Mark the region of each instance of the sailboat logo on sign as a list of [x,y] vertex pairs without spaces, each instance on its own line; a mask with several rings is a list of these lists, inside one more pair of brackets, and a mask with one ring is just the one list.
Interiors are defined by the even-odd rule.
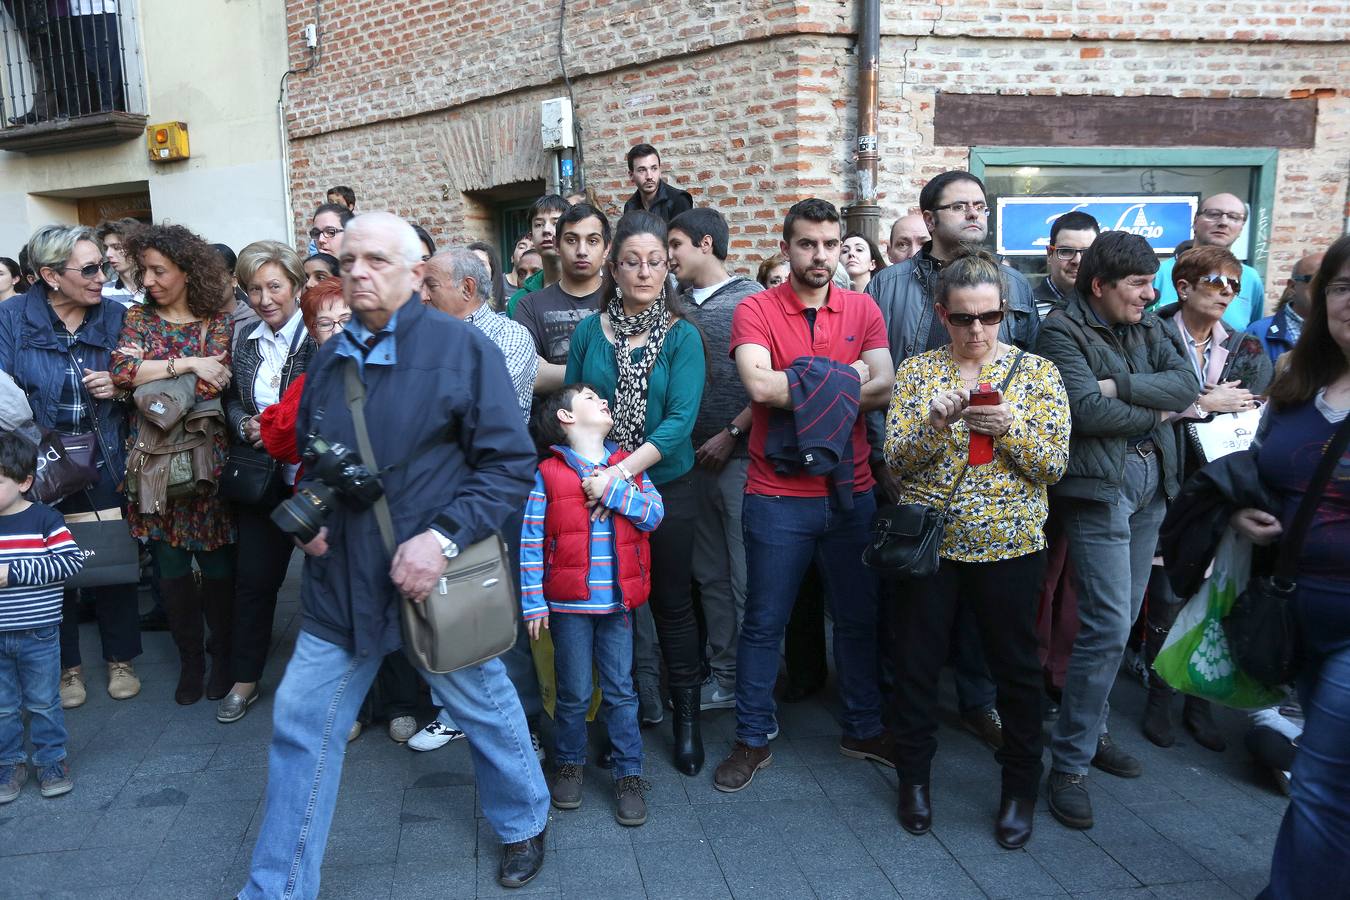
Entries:
[[[1123,231],[1143,237],[1151,242],[1156,240],[1162,236],[1164,229],[1162,225],[1150,222],[1145,212],[1146,204],[1140,203],[1126,208],[1121,214],[1115,225],[1108,230]],[[1126,220],[1130,218],[1133,212],[1133,221],[1126,225]]]

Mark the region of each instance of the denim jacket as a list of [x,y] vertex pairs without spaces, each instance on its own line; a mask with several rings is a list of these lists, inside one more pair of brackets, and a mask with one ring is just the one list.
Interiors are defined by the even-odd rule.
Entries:
[[[27,293],[0,304],[0,368],[9,374],[29,398],[36,424],[43,429],[52,427],[67,370],[66,354],[52,327],[46,283],[38,282]],[[123,322],[125,308],[115,301],[103,299],[99,305],[90,307],[76,338],[88,367],[95,371],[107,371]],[[116,481],[121,481],[125,470],[127,429],[127,409],[124,403],[113,400],[97,400],[95,405],[100,441]]]

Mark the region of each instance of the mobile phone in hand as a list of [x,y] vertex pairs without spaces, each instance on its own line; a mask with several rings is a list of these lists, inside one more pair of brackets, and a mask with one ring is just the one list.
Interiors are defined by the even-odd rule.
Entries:
[[[977,433],[972,431],[970,435],[968,454],[968,461],[970,465],[982,465],[992,462],[994,451],[994,436]],[[994,389],[988,383],[982,383],[977,390],[970,393],[969,406],[992,405],[998,405],[1002,403],[1001,391]]]

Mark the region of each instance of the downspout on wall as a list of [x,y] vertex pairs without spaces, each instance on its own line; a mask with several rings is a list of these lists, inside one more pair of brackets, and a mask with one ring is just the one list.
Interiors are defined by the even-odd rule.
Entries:
[[877,203],[877,187],[879,164],[878,122],[879,106],[880,0],[859,0],[859,26],[857,47],[858,69],[855,99],[857,130],[854,164],[856,192],[853,201],[845,211],[846,231],[859,231],[874,243],[878,239],[880,227],[880,208]]

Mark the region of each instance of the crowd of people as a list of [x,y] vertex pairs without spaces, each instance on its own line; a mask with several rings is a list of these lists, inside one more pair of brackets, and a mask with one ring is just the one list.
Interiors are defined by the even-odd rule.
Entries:
[[[16,799],[32,772],[44,797],[74,789],[63,718],[96,682],[119,702],[138,696],[142,628],[167,628],[178,651],[177,704],[213,701],[222,728],[245,718],[262,695],[277,599],[297,547],[303,552],[300,633],[275,694],[266,806],[244,897],[315,896],[346,745],[376,721],[417,752],[468,741],[484,815],[503,844],[500,884],[522,886],[542,867],[549,811],[579,808],[585,776],[611,778],[616,820],[633,828],[647,821],[645,768],[668,764],[688,777],[712,767],[710,791],[743,792],[773,759],[778,704],[809,697],[825,684],[825,608],[830,612],[842,755],[895,769],[899,826],[927,833],[943,801],[930,791],[941,669],[954,666],[961,720],[992,747],[1001,772],[992,838],[1012,850],[1032,839],[1038,795],[1065,827],[1094,827],[1090,772],[1138,778],[1143,765],[1114,740],[1108,699],[1118,675],[1140,660],[1149,689],[1142,733],[1163,748],[1175,742],[1174,689],[1149,670],[1183,604],[1158,553],[1161,524],[1186,480],[1212,460],[1190,429],[1221,416],[1260,415],[1250,454],[1264,500],[1233,504],[1230,527],[1258,547],[1291,529],[1314,467],[1350,411],[1350,237],[1300,260],[1270,317],[1259,276],[1231,252],[1248,210],[1226,193],[1199,202],[1191,248],[1162,261],[1144,239],[1071,211],[1049,225],[1045,278],[1036,284],[983,250],[990,210],[982,181],[964,170],[936,175],[881,243],[845,229],[832,203],[805,198],[786,211],[777,256],[732,260],[727,219],[667,181],[657,148],[640,143],[626,157],[635,190],[616,223],[590,194],[540,197],[507,260],[485,241],[439,248],[426,230],[386,212],[357,212],[354,190],[335,186],[312,214],[307,253],[270,239],[233,251],[174,224],[44,225],[0,274],[0,804]],[[1350,495],[1346,462],[1312,503],[1294,605],[1305,643],[1295,692],[1252,718],[1251,745],[1292,797],[1275,849],[1269,897],[1306,897],[1350,866],[1350,570],[1344,562]],[[486,662],[438,673],[405,652],[401,609],[444,591],[457,557],[496,534],[503,540],[520,606],[515,646]],[[108,510],[139,544],[155,608],[142,613],[135,581],[63,588],[84,559],[68,524]],[[863,561],[916,508],[937,526],[929,565],[885,573]],[[736,740],[725,759],[706,762],[700,716],[733,708]],[[1226,746],[1207,701],[1187,695],[1180,722],[1204,748]],[[82,665],[79,622],[84,608],[94,613],[107,682]],[[670,760],[645,760],[641,732],[671,717]]]

